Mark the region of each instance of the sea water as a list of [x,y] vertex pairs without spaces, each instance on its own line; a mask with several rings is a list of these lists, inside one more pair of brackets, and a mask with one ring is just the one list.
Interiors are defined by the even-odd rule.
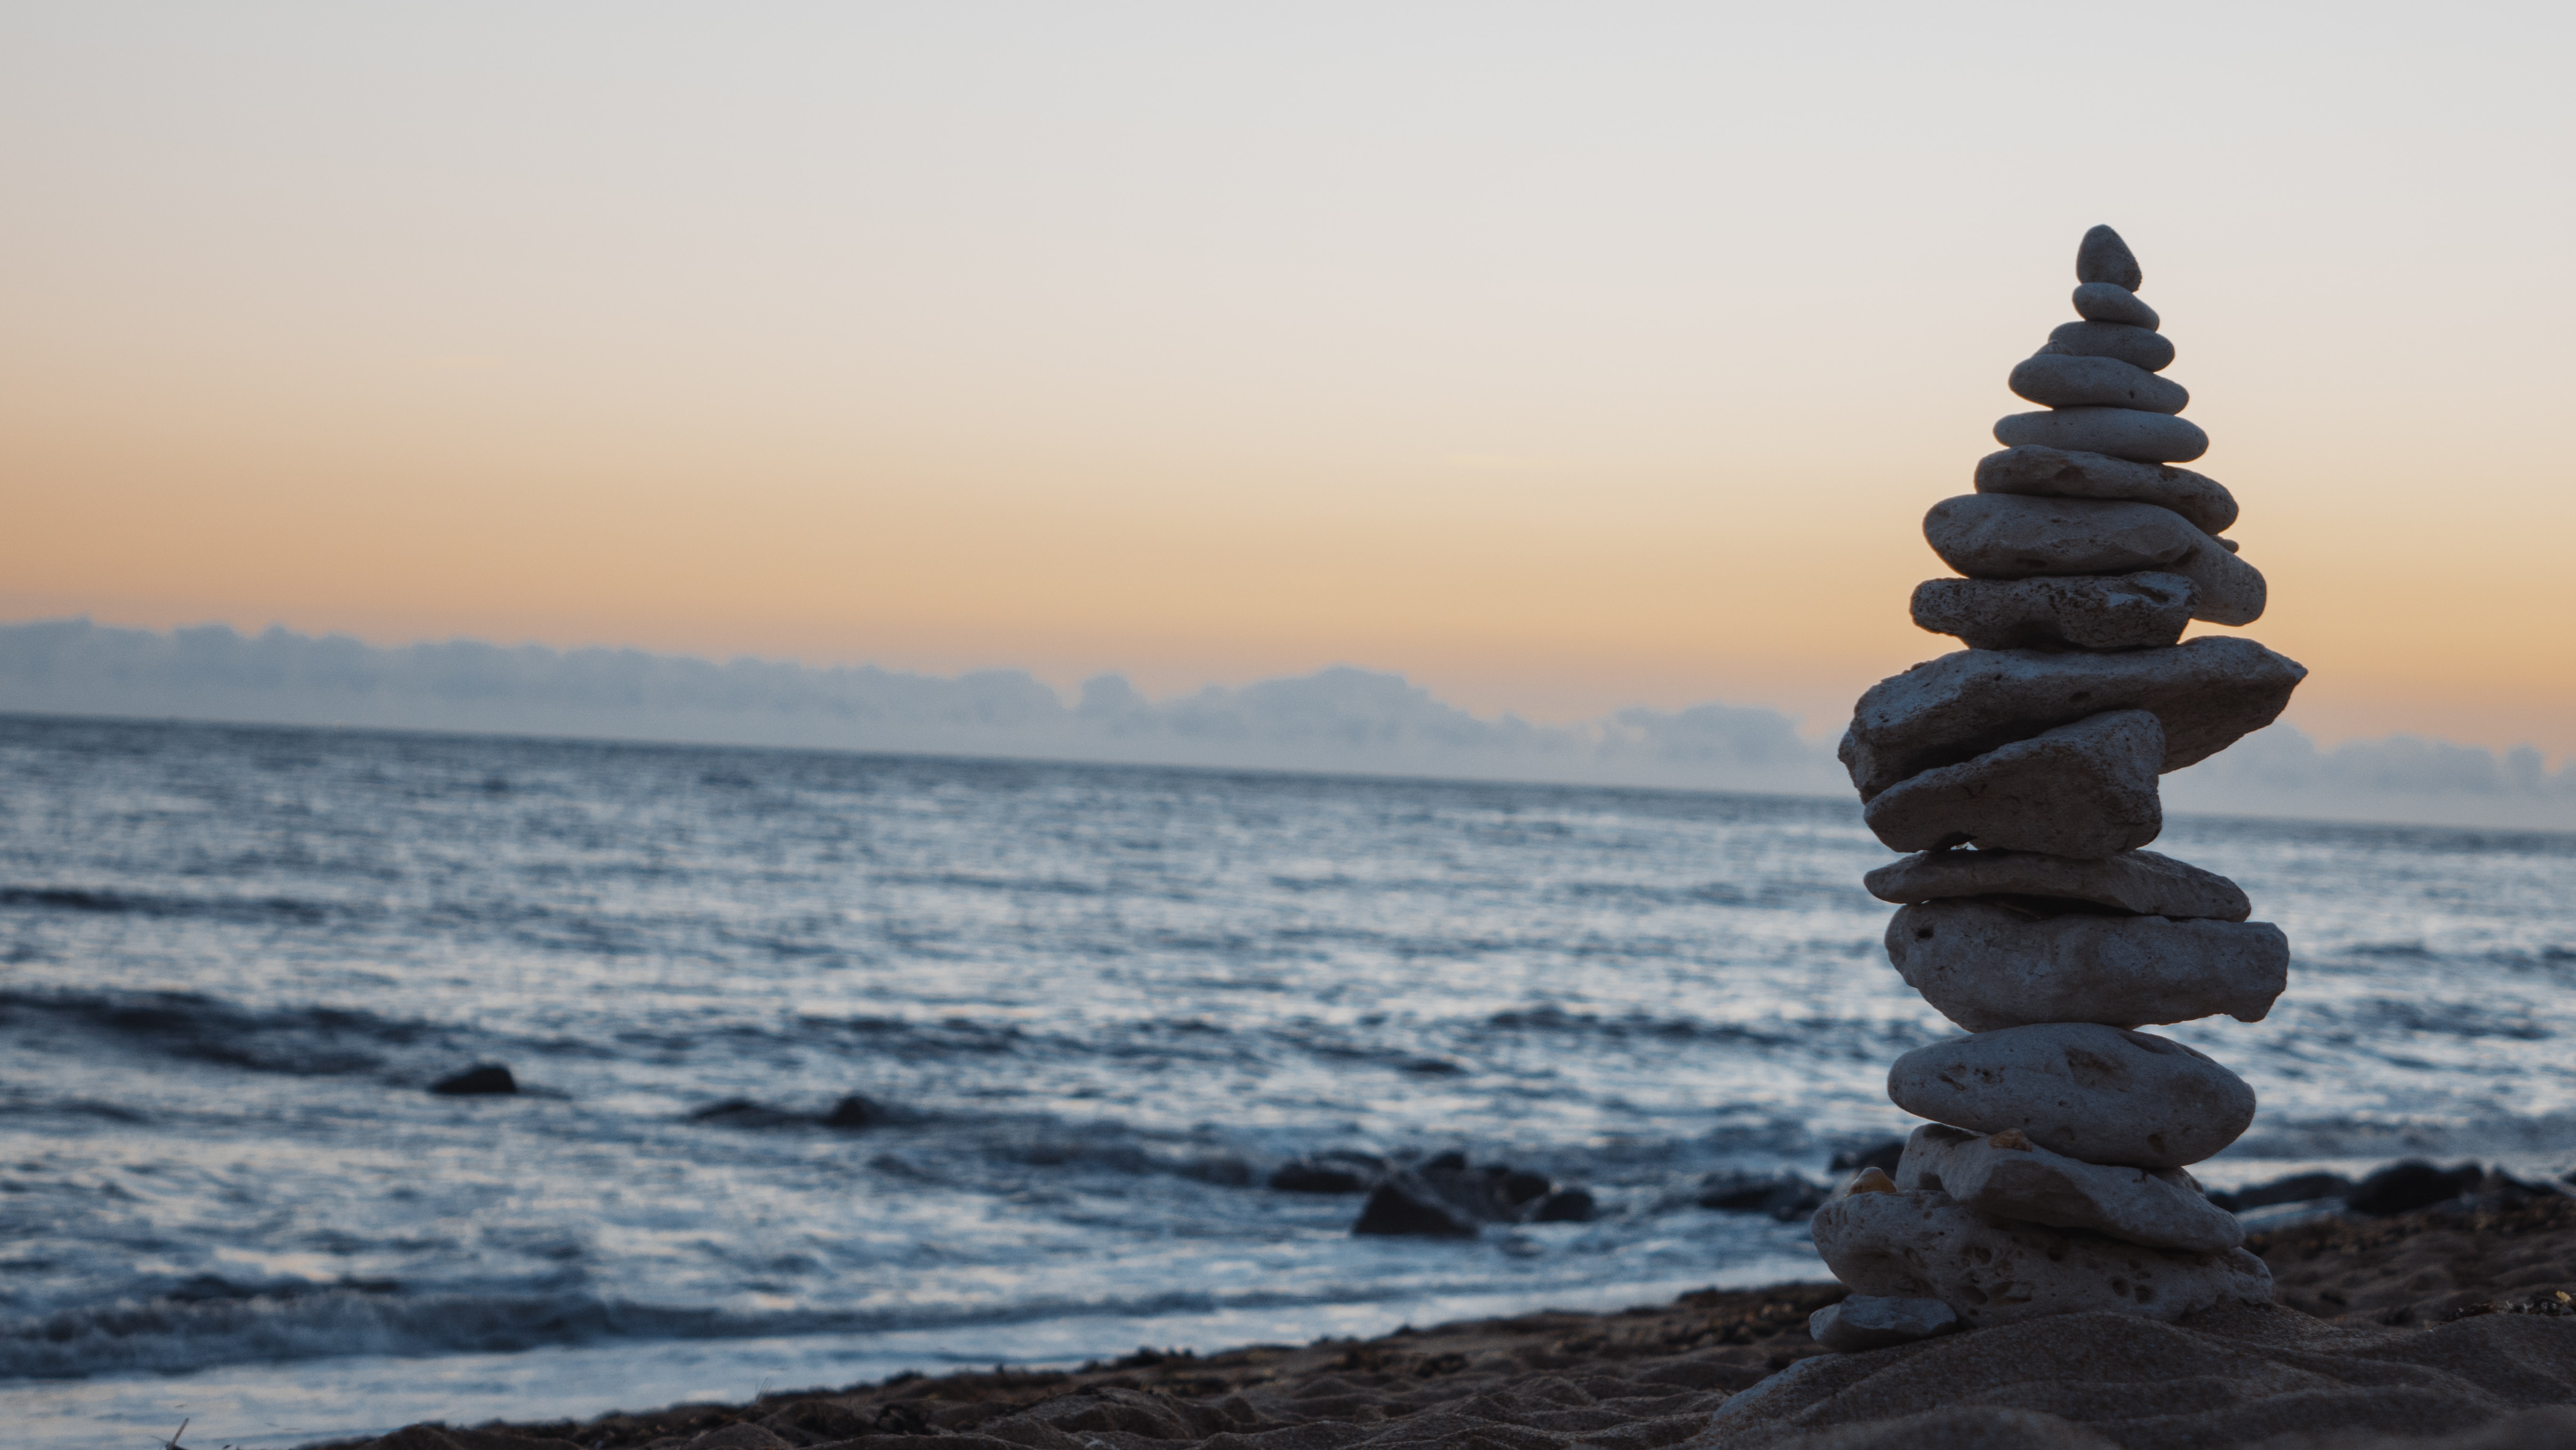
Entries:
[[[1802,1171],[1909,1126],[1882,1093],[1889,1060],[1952,1031],[1894,975],[1879,943],[1890,912],[1858,880],[1886,859],[1851,801],[15,717],[0,722],[0,1415],[22,1445],[148,1444],[191,1420],[185,1444],[271,1446],[431,1419],[563,1417],[953,1368],[1351,1334],[1538,1307],[1614,1308],[1698,1287],[1823,1277],[1801,1225],[1697,1206],[1710,1173]],[[2556,1174],[2576,1158],[2576,836],[2182,818],[2157,846],[2238,879],[2294,943],[2289,992],[2267,1020],[2168,1029],[2247,1076],[2263,1101],[2253,1131],[2201,1174],[2215,1185],[2419,1154]],[[1401,1157],[1453,1149],[1590,1188],[1597,1220],[1491,1229],[1473,1243],[1351,1236],[1360,1200],[1266,1188],[1283,1161],[1338,1149]],[[428,1084],[483,1061],[512,1069],[517,1096],[438,1097]],[[879,1109],[870,1127],[821,1124],[851,1094]]]

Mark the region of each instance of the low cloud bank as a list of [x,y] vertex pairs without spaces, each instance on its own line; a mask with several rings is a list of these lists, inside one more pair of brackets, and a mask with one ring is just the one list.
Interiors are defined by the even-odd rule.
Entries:
[[[159,633],[67,620],[0,626],[0,711],[684,741],[1842,795],[1850,789],[1826,744],[1801,738],[1794,719],[1771,709],[1706,704],[1672,712],[1635,707],[1573,727],[1474,717],[1397,676],[1344,668],[1151,702],[1116,675],[1090,680],[1072,703],[1023,670],[994,670],[943,678],[871,668],[822,668],[746,659],[723,662],[629,650],[504,647],[466,640],[382,650],[343,636],[317,638],[275,629],[250,637],[219,625]],[[2507,753],[2401,736],[2322,749],[2292,726],[2276,726],[2166,783],[2175,810],[2513,826],[2576,827],[2576,765],[2550,772],[2528,747]]]

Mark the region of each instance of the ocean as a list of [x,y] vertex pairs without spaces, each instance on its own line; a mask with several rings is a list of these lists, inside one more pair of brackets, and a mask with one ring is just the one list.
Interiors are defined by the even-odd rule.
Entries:
[[[188,1445],[284,1446],[423,1419],[551,1418],[926,1372],[1345,1335],[1537,1307],[1614,1308],[1701,1287],[1823,1277],[1801,1224],[1699,1207],[1700,1181],[1722,1171],[1806,1173],[1910,1126],[1882,1094],[1888,1060],[1951,1031],[1888,967],[1862,872],[1889,859],[1845,800],[20,717],[0,720],[0,1405],[24,1447],[151,1443],[189,1419]],[[2267,1021],[2164,1028],[2238,1070],[2262,1097],[2253,1131],[2199,1174],[2215,1187],[2414,1154],[2555,1176],[2576,1160],[2576,835],[2183,818],[2156,848],[2235,877],[2294,943],[2290,989]],[[1352,1237],[1360,1199],[1267,1188],[1281,1163],[1338,1150],[1400,1158],[1454,1150],[1589,1188],[1598,1219],[1489,1229],[1474,1242]],[[442,1097],[429,1084],[481,1062],[508,1065],[516,1096]]]

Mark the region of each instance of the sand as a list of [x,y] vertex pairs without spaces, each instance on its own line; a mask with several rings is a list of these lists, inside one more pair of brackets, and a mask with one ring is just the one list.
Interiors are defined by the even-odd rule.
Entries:
[[1374,1450],[1436,1445],[1488,1450],[1700,1450],[1941,1450],[1945,1447],[2443,1446],[2450,1450],[2576,1445],[2576,1199],[2545,1199],[2487,1211],[2437,1210],[2390,1220],[2327,1220],[2249,1239],[2280,1284],[2278,1304],[2222,1307],[2171,1325],[2102,1314],[2072,1315],[1851,1356],[1824,1355],[1805,1337],[1805,1315],[1844,1293],[1831,1283],[1705,1293],[1610,1315],[1547,1313],[1297,1347],[1248,1347],[1205,1356],[1144,1354],[1075,1372],[966,1374],[766,1397],[752,1405],[693,1405],[586,1422],[455,1430],[421,1426],[333,1450],[744,1450],[828,1446],[854,1450]]

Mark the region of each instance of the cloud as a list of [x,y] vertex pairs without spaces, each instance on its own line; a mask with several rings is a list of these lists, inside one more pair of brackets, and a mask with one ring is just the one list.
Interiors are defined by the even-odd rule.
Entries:
[[[0,626],[0,711],[224,720],[1500,779],[1847,796],[1849,787],[1826,742],[1804,738],[1794,718],[1765,708],[1704,703],[1674,712],[1638,707],[1570,727],[1474,716],[1399,676],[1346,667],[1152,701],[1115,674],[1086,681],[1071,702],[1023,670],[990,670],[947,678],[865,667],[816,668],[747,658],[724,662],[630,650],[505,647],[467,640],[381,649],[344,636],[310,637],[275,628],[251,637],[217,625],[160,633],[68,620]],[[2551,772],[2528,746],[2506,753],[2402,736],[2323,749],[2293,726],[2276,725],[2165,782],[2172,810],[2512,826],[2576,827],[2576,765]]]

